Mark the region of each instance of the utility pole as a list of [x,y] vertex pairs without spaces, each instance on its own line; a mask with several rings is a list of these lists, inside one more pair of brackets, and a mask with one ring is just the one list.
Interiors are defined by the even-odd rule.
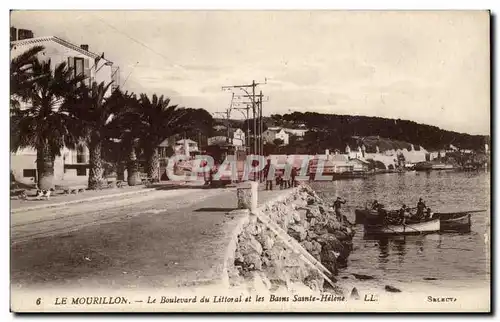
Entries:
[[[237,88],[245,92],[247,98],[250,98],[251,100],[247,106],[248,109],[249,105],[253,106],[252,107],[253,121],[253,144],[251,144],[253,147],[253,151],[250,151],[251,154],[258,155],[262,153],[260,138],[260,134],[259,129],[262,129],[261,125],[260,125],[258,120],[261,120],[261,103],[257,102],[256,97],[256,87],[263,83],[257,83],[253,79],[251,84],[224,86],[223,85],[222,90],[229,90]],[[247,133],[248,135],[248,112],[247,108]],[[257,181],[257,176],[254,176],[254,181]],[[235,97],[233,93],[231,103]],[[264,84],[267,84],[267,78],[266,78]],[[247,134],[248,139],[250,144],[250,138]],[[251,93],[248,91],[251,87]]]
[[231,109],[229,108],[225,110],[227,111],[221,112],[216,112],[213,114],[221,115],[222,117],[225,121],[227,132],[226,142],[229,143],[230,143],[230,117]]
[[[233,109],[240,111],[245,119],[246,129],[246,133],[245,144],[246,150],[249,154],[250,150],[250,135],[249,116],[249,112],[251,104],[248,102],[244,102],[246,106],[247,107],[242,108],[234,107]],[[242,102],[236,102],[236,104],[240,103]],[[245,113],[244,111],[246,111],[246,115]]]
[[226,143],[230,143],[230,119],[233,102],[235,96],[233,92],[229,107],[227,108],[225,112],[215,112],[215,114],[221,115],[223,119],[225,119],[226,128],[227,132]]
[[255,91],[255,81],[252,81],[252,100],[253,120],[253,134],[254,140],[253,144],[254,148],[254,154],[258,154],[257,147],[257,132],[256,111]]
[[[267,84],[267,77],[264,83],[258,83],[253,80],[251,84],[232,85],[228,86],[222,86],[222,90],[240,89],[248,95],[245,96],[251,99],[250,103],[252,107],[253,121],[253,151],[250,153],[256,154],[258,153],[257,148],[257,104],[255,90],[257,86],[263,84]],[[251,93],[248,91],[251,87]],[[247,119],[248,121],[248,116]]]
[[[260,91],[260,94],[256,95],[255,106],[256,104],[256,116],[254,119],[257,125],[257,129],[255,130],[255,134],[254,138],[257,143],[257,154],[261,155],[264,151],[263,147],[264,145],[264,140],[262,135],[263,131],[263,107],[264,97],[262,91]],[[251,100],[247,101],[237,101],[234,103],[235,105],[244,104],[247,106],[243,108],[236,107],[233,109],[239,110],[243,113],[242,111],[245,110],[247,114],[246,117],[247,123],[247,137],[250,138],[249,129],[249,110],[252,105],[252,101]],[[234,98],[252,98],[252,95],[238,95]]]
[[263,96],[262,91],[260,91],[259,100],[259,138],[261,155],[264,155],[264,144],[262,136],[263,130],[263,121],[262,117],[263,109]]

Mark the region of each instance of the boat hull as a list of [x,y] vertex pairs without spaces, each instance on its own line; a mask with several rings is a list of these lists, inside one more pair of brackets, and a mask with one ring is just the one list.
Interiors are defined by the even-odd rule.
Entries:
[[407,224],[403,225],[393,225],[371,224],[365,224],[364,226],[366,234],[375,235],[402,235],[425,234],[439,232],[440,230],[440,219],[433,219],[427,221]]
[[[355,212],[355,224],[364,224],[367,219],[371,219],[376,220],[376,217],[377,219],[379,215],[376,210],[364,209],[356,209]],[[399,212],[396,210],[389,210],[386,212],[390,215],[398,215],[395,213]]]
[[439,217],[441,226],[441,231],[448,231],[467,232],[471,232],[471,213],[449,213],[447,214],[435,214]]

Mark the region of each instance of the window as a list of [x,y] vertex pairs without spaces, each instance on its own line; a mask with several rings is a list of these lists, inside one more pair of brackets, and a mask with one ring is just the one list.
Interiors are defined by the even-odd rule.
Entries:
[[23,177],[36,177],[36,169],[23,169]]
[[84,147],[83,145],[79,145],[77,148],[76,164],[77,163],[87,163],[87,160]]
[[82,58],[75,57],[74,60],[74,75],[77,76],[83,75],[84,65],[84,59]]
[[77,171],[77,176],[86,176],[87,174],[86,168],[80,167],[75,170],[77,170],[76,173]]
[[85,76],[85,83],[91,85],[92,80],[91,77],[89,65],[89,59],[85,59],[80,57],[68,57],[68,68],[72,69],[73,71],[73,77],[80,76]]

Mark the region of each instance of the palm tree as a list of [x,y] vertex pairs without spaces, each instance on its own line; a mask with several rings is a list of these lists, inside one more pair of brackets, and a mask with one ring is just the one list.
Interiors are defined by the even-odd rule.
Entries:
[[75,104],[72,104],[72,112],[81,122],[80,127],[81,135],[84,139],[89,149],[89,164],[90,168],[88,182],[88,189],[94,190],[102,187],[104,168],[103,169],[102,150],[103,141],[106,140],[109,131],[106,127],[113,118],[116,113],[122,99],[121,92],[115,90],[109,98],[106,95],[112,83],[105,84],[103,81],[99,84],[93,82],[90,87],[84,85],[80,86]]
[[10,103],[13,108],[19,108],[20,104],[20,101],[25,101],[29,96],[29,90],[33,81],[32,64],[37,58],[37,55],[45,48],[42,46],[34,46],[18,56],[12,59],[10,65]]
[[179,133],[183,132],[188,124],[187,120],[188,114],[190,110],[180,108],[176,105],[170,105],[170,99],[163,96],[158,97],[155,93],[150,100],[146,94],[141,94],[139,101],[141,120],[141,128],[140,143],[143,148],[146,161],[146,172],[149,178],[155,181],[159,180],[159,164],[158,145],[166,138]]
[[133,186],[139,183],[138,167],[137,162],[138,139],[141,135],[141,125],[140,121],[141,117],[140,111],[136,96],[133,94],[123,93],[120,95],[114,93],[117,98],[116,106],[117,106],[115,117],[107,124],[105,129],[107,134],[104,143],[106,159],[116,165],[117,175],[117,180],[123,180],[125,166],[127,169],[127,180],[129,186]]
[[12,136],[11,147],[12,152],[16,152],[20,149],[29,147],[37,149],[37,157],[38,185],[40,189],[48,189],[53,187],[54,161],[56,156],[59,156],[63,147],[73,148],[79,139],[75,131],[79,121],[67,110],[68,97],[72,97],[75,93],[77,86],[84,78],[83,76],[73,77],[73,71],[67,68],[64,62],[51,69],[51,60],[45,61],[33,60],[31,64],[31,81],[29,86],[23,90],[24,100],[28,102],[27,106],[14,106],[11,110],[11,138]]

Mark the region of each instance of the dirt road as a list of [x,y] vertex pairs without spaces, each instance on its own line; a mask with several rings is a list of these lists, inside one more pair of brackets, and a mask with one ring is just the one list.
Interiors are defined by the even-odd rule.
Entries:
[[212,280],[218,276],[223,259],[227,233],[226,222],[232,219],[226,214],[236,206],[236,192],[228,189],[181,189],[166,191],[156,191],[143,195],[133,196],[117,200],[105,200],[59,208],[54,208],[13,214],[11,222],[11,279],[13,287],[67,286],[73,288],[79,285],[87,287],[140,287],[175,286]]

